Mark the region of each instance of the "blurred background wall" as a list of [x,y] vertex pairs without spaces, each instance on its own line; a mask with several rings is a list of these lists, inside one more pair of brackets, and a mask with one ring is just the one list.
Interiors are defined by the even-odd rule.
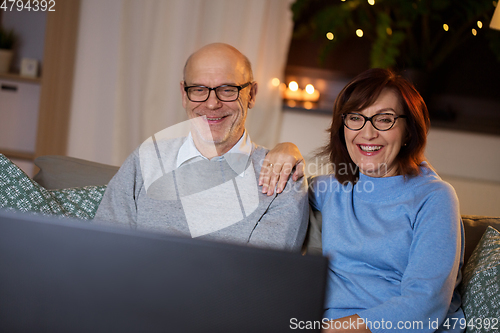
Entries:
[[[326,25],[322,31],[307,31],[303,25],[314,19],[318,9],[337,1],[309,1],[319,8],[303,9],[300,17],[295,6],[305,1],[265,0],[254,1],[196,0],[169,0],[147,1],[119,0],[80,0],[76,20],[75,57],[71,82],[61,82],[70,86],[67,123],[55,123],[53,128],[67,127],[67,138],[63,154],[109,164],[120,165],[127,155],[145,139],[157,131],[185,119],[180,98],[179,83],[182,79],[182,68],[188,55],[206,43],[221,41],[233,44],[250,58],[259,87],[257,105],[250,113],[248,127],[253,141],[271,147],[282,140],[296,143],[309,161],[308,174],[315,174],[314,150],[325,144],[326,130],[331,120],[331,108],[337,93],[352,77],[371,66],[373,41],[367,29],[361,38],[352,29],[352,36],[337,40],[340,35]],[[450,53],[442,64],[432,70],[422,91],[430,109],[432,118],[426,155],[441,176],[455,187],[459,197],[463,214],[500,215],[500,74],[500,63],[490,49],[489,33],[500,33],[487,27],[495,6],[488,0],[488,8],[475,16],[481,16],[482,27],[478,28],[479,19],[474,19],[466,32],[469,36]],[[36,58],[40,67],[40,77],[23,83],[30,87],[45,86],[40,83],[50,71],[45,65],[43,35],[53,13],[1,12],[0,24],[17,32],[20,38],[11,72],[18,74],[21,58]],[[26,113],[23,121],[15,126],[8,109],[13,106],[12,96],[3,91],[0,95],[0,121],[7,121],[13,133],[23,137],[32,137],[39,121],[36,108],[32,113]],[[309,104],[281,97],[294,79],[302,90],[311,82],[319,93],[319,99]],[[32,174],[36,141],[22,148],[28,150],[15,161]],[[350,0],[359,7],[355,13],[376,13],[377,5],[364,0]],[[0,82],[19,84],[19,78],[0,74]],[[402,72],[412,69],[398,60],[393,67]],[[325,53],[325,45],[338,42],[337,46]],[[394,21],[390,36],[398,35]],[[31,95],[34,105],[38,103],[39,97]],[[58,0],[59,7],[70,0]],[[432,1],[419,1],[418,4],[432,4]],[[0,134],[0,152],[4,142]],[[443,29],[441,22],[434,29]]]

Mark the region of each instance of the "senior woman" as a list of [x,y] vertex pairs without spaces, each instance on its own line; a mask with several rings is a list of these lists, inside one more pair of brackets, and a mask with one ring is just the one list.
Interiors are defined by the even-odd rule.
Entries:
[[425,160],[424,151],[429,124],[428,112],[424,101],[410,82],[388,70],[371,69],[355,77],[339,94],[334,107],[329,142],[323,151],[334,170],[334,174],[313,178],[310,187],[310,209],[320,211],[322,216],[322,253],[329,258],[329,265],[323,329],[334,332],[463,332],[465,321],[457,288],[461,279],[460,268],[462,263],[464,234],[456,195],[452,187],[440,179]]
[[322,240],[323,252],[329,259],[325,317],[332,321],[328,325],[332,330],[350,328],[369,332],[399,331],[434,332],[462,332],[464,319],[457,288],[460,281],[464,237],[457,198],[453,188],[439,178],[423,157],[429,123],[427,108],[421,96],[408,81],[388,70],[373,69],[356,76],[339,94],[334,107],[329,143],[323,151],[329,158],[336,174],[314,178],[310,186],[310,200],[311,208],[322,212]]

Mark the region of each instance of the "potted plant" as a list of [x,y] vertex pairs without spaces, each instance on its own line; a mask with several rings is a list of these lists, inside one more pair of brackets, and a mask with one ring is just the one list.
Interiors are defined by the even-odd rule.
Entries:
[[[488,39],[490,48],[500,62],[500,32],[491,30],[488,26],[495,8],[492,0],[420,0],[416,1],[406,0],[297,0],[292,6],[295,25],[295,35],[300,36],[306,34],[322,38],[324,42],[321,58],[325,59],[326,55],[337,46],[341,45],[340,41],[356,37],[356,31],[370,43],[370,66],[375,67],[417,70],[429,74],[434,71],[463,43],[477,34],[483,34]],[[329,33],[329,41],[324,37]]]
[[0,73],[4,73],[8,72],[13,56],[13,49],[16,39],[13,30],[7,30],[0,27]]

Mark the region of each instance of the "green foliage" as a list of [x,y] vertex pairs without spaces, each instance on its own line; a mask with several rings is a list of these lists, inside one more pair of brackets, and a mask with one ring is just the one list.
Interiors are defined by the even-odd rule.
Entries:
[[373,40],[370,61],[372,67],[377,68],[388,68],[396,66],[396,59],[400,54],[400,45],[405,39],[405,34],[400,31],[393,32],[392,29],[388,31],[393,24],[392,24],[390,16],[385,11],[377,14],[377,23],[375,27],[376,38]]
[[[404,68],[414,68],[429,72],[439,67],[454,50],[464,42],[473,37],[472,30],[474,28],[489,40],[491,49],[500,60],[500,31],[492,31],[488,28],[494,9],[493,0],[375,0],[375,5],[370,5],[367,0],[297,0],[292,6],[296,37],[307,35],[325,39],[321,59],[325,59],[327,54],[345,39],[354,38],[356,29],[362,29],[364,33],[363,38],[367,39],[371,46],[370,61],[371,67],[389,68],[398,66]],[[333,41],[328,41],[324,37],[327,32],[332,32],[335,37]],[[484,26],[481,30],[477,25],[478,20],[482,21]],[[445,22],[449,27],[449,32],[442,29]]]
[[8,50],[12,49],[15,43],[16,39],[13,30],[6,30],[1,27],[0,28],[0,49],[8,49]]

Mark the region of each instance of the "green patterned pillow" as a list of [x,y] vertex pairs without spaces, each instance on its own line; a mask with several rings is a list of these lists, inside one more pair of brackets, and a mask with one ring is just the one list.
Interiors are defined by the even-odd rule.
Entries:
[[488,227],[477,246],[474,250],[464,270],[463,279],[461,287],[462,301],[462,307],[464,311],[467,322],[467,332],[498,332],[500,326],[500,233],[492,227]]
[[102,186],[88,186],[57,190],[49,190],[58,203],[62,206],[66,216],[84,219],[93,219],[106,189],[106,185]]
[[54,215],[79,218],[84,219],[92,219],[105,192],[106,186],[91,186],[58,190],[47,190],[28,177],[25,173],[7,158],[0,153],[0,208],[17,211],[39,213],[46,215]]

